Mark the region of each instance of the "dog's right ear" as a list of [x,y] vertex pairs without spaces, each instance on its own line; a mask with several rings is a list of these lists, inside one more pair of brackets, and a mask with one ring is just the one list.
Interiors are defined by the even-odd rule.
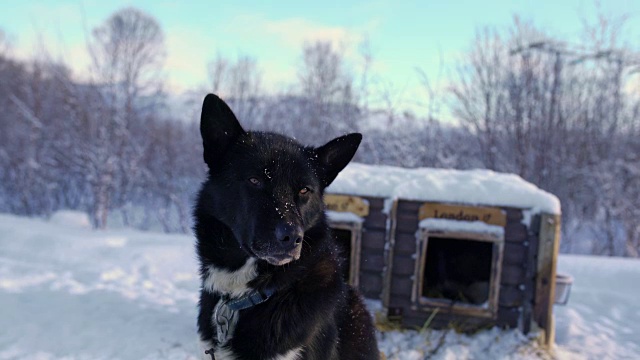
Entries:
[[204,153],[204,160],[211,169],[215,167],[231,143],[240,135],[245,133],[232,111],[224,101],[214,94],[208,94],[204,99],[201,117],[200,130],[203,141]]
[[361,133],[352,133],[333,139],[326,144],[314,150],[320,163],[320,170],[319,175],[323,188],[329,186],[337,176],[346,166],[350,162],[357,150],[362,139]]

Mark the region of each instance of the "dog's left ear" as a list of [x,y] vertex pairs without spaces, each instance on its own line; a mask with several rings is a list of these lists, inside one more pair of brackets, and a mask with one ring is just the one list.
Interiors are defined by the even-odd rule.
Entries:
[[357,150],[362,139],[361,133],[352,133],[334,139],[315,150],[321,169],[319,176],[323,187],[330,185],[337,176],[346,166],[350,162]]
[[231,143],[239,136],[245,133],[234,114],[227,104],[217,96],[213,94],[208,94],[204,99],[201,117],[200,129],[203,142],[204,152],[204,159],[210,169],[215,168]]

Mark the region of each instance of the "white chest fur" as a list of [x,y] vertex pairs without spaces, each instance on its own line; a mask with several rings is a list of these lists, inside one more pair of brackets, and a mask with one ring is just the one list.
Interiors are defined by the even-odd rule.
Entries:
[[247,283],[254,279],[257,275],[256,262],[256,258],[249,258],[246,262],[239,270],[231,271],[210,266],[207,270],[207,276],[204,281],[203,284],[204,289],[211,292],[215,292],[223,294],[227,294],[232,297],[239,297],[250,290],[247,286]]

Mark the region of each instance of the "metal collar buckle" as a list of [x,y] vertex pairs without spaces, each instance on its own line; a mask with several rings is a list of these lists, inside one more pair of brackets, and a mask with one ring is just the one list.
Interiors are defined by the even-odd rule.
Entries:
[[233,331],[237,323],[238,317],[237,311],[231,309],[228,305],[229,301],[228,297],[220,299],[215,307],[213,321],[216,328],[216,334],[218,342],[218,346],[224,345]]

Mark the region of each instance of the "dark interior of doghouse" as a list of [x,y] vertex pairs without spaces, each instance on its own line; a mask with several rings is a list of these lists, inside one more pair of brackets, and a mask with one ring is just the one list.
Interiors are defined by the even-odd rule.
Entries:
[[350,265],[351,253],[351,242],[352,234],[351,230],[339,229],[332,229],[333,236],[336,240],[342,251],[343,259],[344,259],[343,276],[344,280],[348,282],[351,264]]
[[441,237],[430,237],[427,242],[426,258],[422,288],[422,296],[429,298],[447,300],[458,303],[465,303],[475,305],[480,305],[488,301],[493,255],[493,243],[489,242],[464,239]]

